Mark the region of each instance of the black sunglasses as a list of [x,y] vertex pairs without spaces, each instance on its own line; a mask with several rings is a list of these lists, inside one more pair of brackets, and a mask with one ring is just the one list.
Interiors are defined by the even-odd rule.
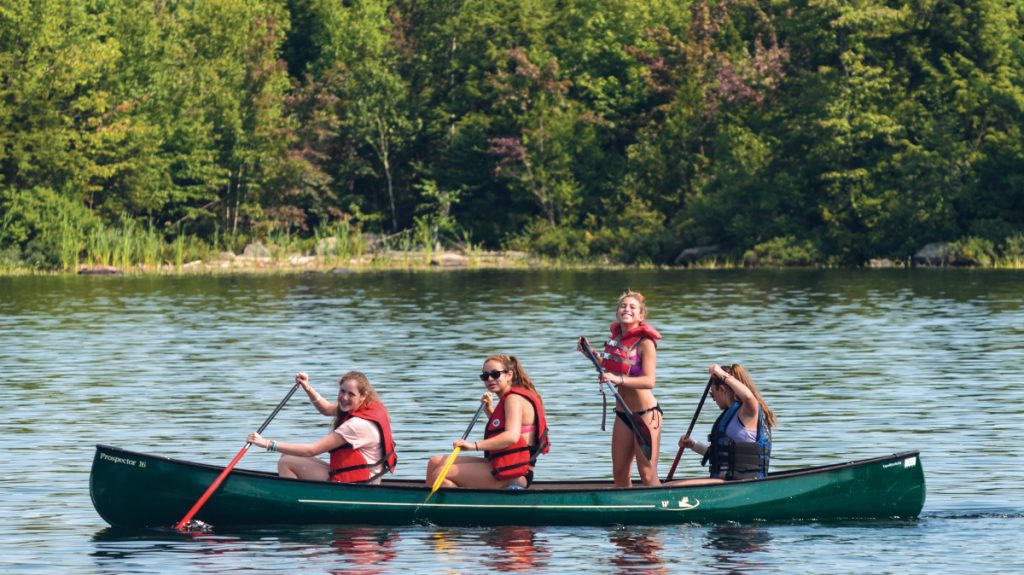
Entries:
[[480,379],[485,382],[489,379],[493,379],[497,380],[501,374],[509,372],[506,370],[492,370],[490,371],[485,371],[480,374]]

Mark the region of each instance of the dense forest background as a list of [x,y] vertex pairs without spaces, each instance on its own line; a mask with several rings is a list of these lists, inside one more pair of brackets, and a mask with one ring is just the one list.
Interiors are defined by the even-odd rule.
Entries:
[[564,260],[672,264],[687,247],[738,262],[855,266],[878,256],[906,260],[928,242],[947,241],[961,258],[981,264],[1024,258],[1024,0],[905,1],[751,0],[0,0],[0,257],[17,266],[67,268],[91,245],[140,237],[181,250],[235,250],[251,241],[311,240],[341,233],[426,243],[523,250]]

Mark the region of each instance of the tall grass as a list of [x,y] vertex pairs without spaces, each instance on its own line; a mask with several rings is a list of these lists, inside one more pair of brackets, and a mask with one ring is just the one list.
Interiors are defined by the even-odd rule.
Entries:
[[339,266],[346,264],[354,258],[361,257],[366,251],[367,247],[365,238],[358,229],[354,229],[347,221],[321,225],[315,232],[314,236],[317,256],[326,264],[334,266]]

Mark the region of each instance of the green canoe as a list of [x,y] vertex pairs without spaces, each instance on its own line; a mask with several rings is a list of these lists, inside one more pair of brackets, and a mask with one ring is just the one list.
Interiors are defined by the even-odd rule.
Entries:
[[[340,524],[535,525],[645,525],[732,521],[837,520],[879,518],[916,518],[925,501],[924,475],[918,452],[911,451],[864,460],[772,473],[768,478],[699,486],[614,488],[606,481],[537,481],[527,490],[506,490],[443,488],[424,504],[430,487],[416,481],[388,480],[378,486],[283,479],[271,473],[234,469],[195,517],[215,527],[237,526]],[[224,468],[189,462],[97,445],[90,477],[90,494],[98,515],[114,527],[170,527],[180,520]]]

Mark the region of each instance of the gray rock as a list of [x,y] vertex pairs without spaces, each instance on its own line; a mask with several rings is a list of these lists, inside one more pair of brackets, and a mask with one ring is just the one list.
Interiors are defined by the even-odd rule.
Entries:
[[913,257],[913,262],[918,265],[931,266],[940,266],[949,263],[948,256],[948,242],[934,242],[926,245],[916,252]]
[[685,249],[679,254],[675,260],[675,264],[691,264],[707,258],[713,258],[721,254],[719,245],[715,244],[716,245],[700,246]]
[[260,242],[253,242],[245,246],[243,253],[243,257],[261,259],[271,257],[271,251]]

